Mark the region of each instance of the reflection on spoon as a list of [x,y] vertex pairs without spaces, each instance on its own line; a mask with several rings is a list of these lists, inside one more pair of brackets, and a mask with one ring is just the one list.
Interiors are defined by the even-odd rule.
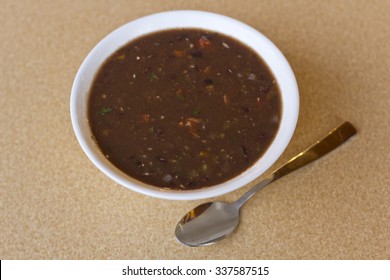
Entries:
[[297,169],[306,165],[319,158],[338,147],[356,133],[354,126],[347,121],[340,126],[329,132],[327,136],[293,158],[280,168],[272,173],[270,178],[263,180],[248,191],[234,203],[212,202],[205,203],[198,206],[186,214],[178,223],[175,230],[175,234],[178,240],[185,245],[192,246],[200,246],[212,244],[222,239],[232,232],[237,227],[239,220],[239,211],[242,205],[254,194],[272,182]]

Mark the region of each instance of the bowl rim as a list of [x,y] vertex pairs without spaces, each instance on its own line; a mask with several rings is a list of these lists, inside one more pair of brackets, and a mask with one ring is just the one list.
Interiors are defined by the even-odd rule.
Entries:
[[[210,12],[190,10],[176,10],[157,13],[145,16],[129,22],[114,30],[97,43],[84,60],[77,72],[71,89],[70,106],[70,112],[73,129],[77,139],[84,152],[97,168],[117,183],[139,193],[158,198],[173,200],[194,200],[215,197],[234,191],[252,182],[272,166],[284,151],[292,137],[298,120],[299,110],[299,97],[298,86],[292,69],[287,60],[274,43],[257,30],[242,22],[226,16]],[[146,34],[173,28],[196,28],[209,30],[227,35],[251,47],[266,63],[276,79],[280,89],[282,100],[282,115],[279,129],[273,141],[264,154],[247,170],[235,177],[217,185],[194,190],[170,190],[148,185],[133,178],[113,166],[98,150],[95,143],[91,144],[91,130],[88,135],[87,131],[89,127],[88,121],[85,117],[86,106],[80,109],[80,102],[87,103],[90,82],[86,88],[84,84],[87,79],[92,80],[94,75],[108,56],[125,44],[138,37]],[[98,66],[93,67],[94,72],[88,74],[88,68],[95,64]],[[260,54],[259,49],[253,47],[253,42],[262,47]],[[243,40],[242,34],[250,37],[252,41]],[[123,35],[129,35],[128,39],[123,39]],[[108,47],[112,51],[105,51]],[[236,33],[232,32],[235,27]],[[288,96],[285,94],[288,89]]]

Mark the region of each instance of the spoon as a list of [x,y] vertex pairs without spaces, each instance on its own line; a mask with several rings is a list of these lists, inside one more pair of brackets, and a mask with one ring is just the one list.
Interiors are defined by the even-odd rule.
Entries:
[[198,206],[186,214],[178,223],[175,230],[175,235],[179,242],[185,245],[193,247],[212,244],[223,239],[235,230],[239,221],[239,210],[244,203],[256,193],[272,182],[306,165],[330,152],[342,144],[357,132],[352,123],[346,122],[340,126],[329,132],[327,136],[291,159],[284,165],[272,173],[270,177],[263,180],[246,192],[243,196],[233,203],[215,202],[208,202]]

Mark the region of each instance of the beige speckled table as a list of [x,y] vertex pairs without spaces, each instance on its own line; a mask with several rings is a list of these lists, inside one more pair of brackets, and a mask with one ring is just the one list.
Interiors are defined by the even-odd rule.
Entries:
[[[0,244],[0,259],[390,259],[390,101],[390,1],[300,1],[182,1],[56,1],[24,1],[2,0],[0,12]],[[279,165],[345,119],[351,121],[358,128],[359,134],[335,152],[307,167],[278,181],[251,200],[243,209],[240,227],[226,240],[212,246],[200,248],[187,248],[177,243],[173,235],[175,224],[184,213],[202,201],[185,202],[161,200],[138,194],[116,184],[95,168],[80,148],[72,130],[69,113],[70,88],[79,65],[94,45],[107,34],[124,23],[151,13],[175,9],[198,9],[221,13],[243,21],[261,31],[278,45],[290,62],[295,72],[300,89],[301,107],[297,129],[288,148],[274,166]],[[246,190],[248,186],[218,199],[226,201],[233,201]]]

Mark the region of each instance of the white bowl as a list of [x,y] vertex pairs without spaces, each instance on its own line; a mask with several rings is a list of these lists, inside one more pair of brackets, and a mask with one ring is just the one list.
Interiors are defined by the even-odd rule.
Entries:
[[[71,93],[70,110],[73,129],[82,148],[91,161],[104,173],[119,184],[137,192],[154,197],[176,200],[191,200],[208,198],[222,195],[235,190],[245,185],[255,179],[268,169],[280,156],[288,144],[294,132],[298,117],[299,107],[299,95],[296,80],[292,70],[286,59],[280,51],[270,40],[253,28],[243,23],[231,18],[217,14],[199,11],[169,11],[146,16],[123,25],[108,35],[95,46],[80,66],[74,81]],[[161,30],[174,28],[199,28],[218,32],[235,38],[250,47],[260,55],[269,67],[275,78],[280,88],[282,100],[282,116],[279,129],[271,145],[262,157],[250,168],[238,176],[226,182],[213,186],[195,190],[168,190],[148,185],[133,178],[119,170],[105,158],[91,137],[92,133],[89,126],[87,115],[87,106],[89,89],[94,77],[101,65],[111,54],[130,41],[145,34]]]

